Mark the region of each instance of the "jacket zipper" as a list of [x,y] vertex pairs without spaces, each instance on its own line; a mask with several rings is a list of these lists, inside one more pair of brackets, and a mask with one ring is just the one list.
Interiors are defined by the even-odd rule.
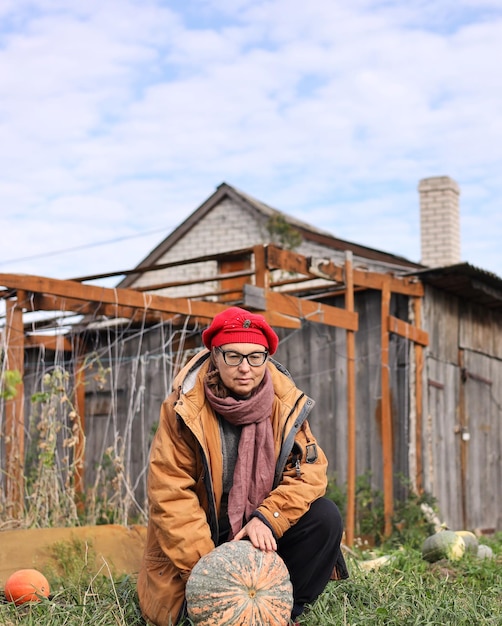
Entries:
[[216,512],[216,508],[213,485],[207,457],[204,450],[199,442],[201,456],[204,474],[204,483],[208,500],[209,516],[209,527],[210,525],[212,539],[215,545],[218,545],[219,530],[219,526]]

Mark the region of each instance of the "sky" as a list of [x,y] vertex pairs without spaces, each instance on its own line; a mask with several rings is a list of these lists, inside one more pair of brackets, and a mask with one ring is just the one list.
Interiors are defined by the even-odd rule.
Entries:
[[343,239],[420,262],[419,180],[432,176],[451,176],[461,188],[461,259],[502,277],[502,0],[69,0],[0,0],[0,273],[25,273],[60,279],[131,269],[225,182],[271,206]]

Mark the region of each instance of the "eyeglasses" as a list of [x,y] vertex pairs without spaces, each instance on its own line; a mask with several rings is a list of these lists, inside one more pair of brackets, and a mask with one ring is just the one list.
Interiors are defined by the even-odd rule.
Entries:
[[223,356],[225,364],[232,367],[239,366],[245,358],[251,367],[258,367],[264,364],[268,356],[268,351],[259,351],[251,353],[245,355],[234,351],[226,351],[217,346],[217,349]]

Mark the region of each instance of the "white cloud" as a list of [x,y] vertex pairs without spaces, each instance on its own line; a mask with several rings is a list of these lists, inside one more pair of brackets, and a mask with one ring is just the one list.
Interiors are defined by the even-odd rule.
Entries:
[[[50,251],[166,227],[151,248],[193,211],[224,180],[278,208],[342,237],[419,260],[418,181],[425,176],[449,174],[462,188],[463,249],[473,263],[502,274],[502,253],[498,253],[502,227],[498,216],[501,193],[502,129],[498,109],[502,94],[502,77],[500,73],[502,12],[498,1],[413,0],[402,2],[319,0],[190,0],[182,1],[96,0],[16,0],[0,5],[0,227],[11,234],[0,258],[0,271],[6,271],[3,260],[27,257],[26,251]],[[13,271],[35,270],[46,275],[78,275],[135,266],[148,252],[146,237],[93,250],[91,254],[62,255],[12,265]]]

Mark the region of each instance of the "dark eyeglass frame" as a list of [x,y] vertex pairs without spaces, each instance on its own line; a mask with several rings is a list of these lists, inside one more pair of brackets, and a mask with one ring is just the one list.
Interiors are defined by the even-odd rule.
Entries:
[[[269,354],[268,350],[262,351],[255,351],[251,353],[245,354],[240,353],[233,350],[224,350],[220,347],[215,348],[222,354],[225,364],[230,367],[236,367],[240,365],[245,358],[250,367],[260,367],[264,365],[267,359]],[[227,358],[227,354],[230,354],[236,355],[241,358],[235,363],[228,363]],[[251,363],[249,358],[254,355],[263,355],[261,363]]]

